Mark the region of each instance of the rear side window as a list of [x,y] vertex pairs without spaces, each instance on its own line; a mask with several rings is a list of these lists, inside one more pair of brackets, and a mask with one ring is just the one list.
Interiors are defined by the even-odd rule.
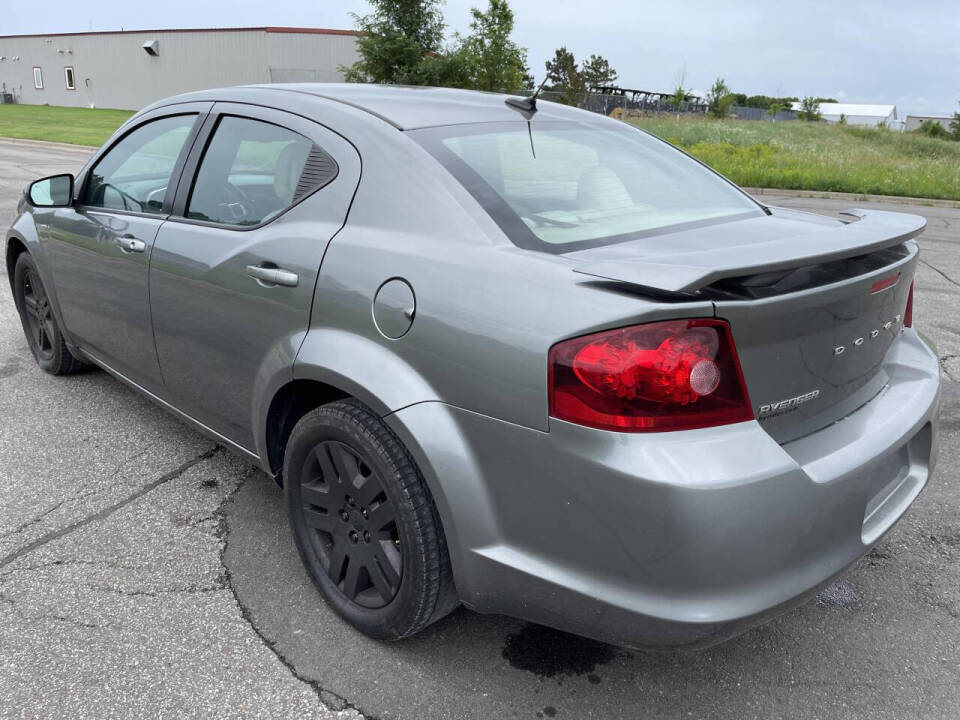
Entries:
[[234,226],[255,226],[269,221],[313,191],[333,180],[337,173],[336,162],[309,139],[293,131],[267,122],[232,116],[224,116],[220,120],[203,156],[187,208],[187,218]]
[[129,133],[106,153],[96,164],[85,187],[82,203],[88,206],[155,214],[163,213],[163,202],[173,170],[197,116],[190,114],[168,117],[148,122]]

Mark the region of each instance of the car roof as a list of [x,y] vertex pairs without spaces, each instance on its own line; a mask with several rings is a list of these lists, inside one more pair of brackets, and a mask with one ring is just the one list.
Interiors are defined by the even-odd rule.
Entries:
[[[350,83],[281,83],[243,86],[230,91],[255,90],[260,101],[264,90],[281,93],[297,93],[335,101],[360,109],[403,130],[435,126],[487,122],[524,120],[523,113],[505,103],[507,95],[459,89]],[[539,100],[536,120],[583,120],[590,114],[559,104]],[[188,94],[190,100],[217,100],[217,89]]]

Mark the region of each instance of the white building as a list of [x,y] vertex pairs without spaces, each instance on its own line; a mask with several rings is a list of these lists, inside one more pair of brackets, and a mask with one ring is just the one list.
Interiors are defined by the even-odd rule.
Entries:
[[951,116],[931,116],[907,115],[904,129],[908,131],[919,129],[922,124],[927,121],[933,121],[940,125],[949,132],[951,131],[951,124],[955,119]]
[[355,31],[312,28],[256,27],[215,29],[170,29],[5,36],[0,36],[0,99],[22,103],[113,108],[135,110],[159,99],[183,92],[223,86],[275,82],[338,82],[344,79],[340,67],[352,65],[358,58]]
[[[839,123],[842,114],[848,124],[874,127],[881,123],[893,129],[898,128],[900,123],[898,119],[896,105],[863,104],[849,103],[821,103],[818,108],[824,120],[831,123]],[[801,111],[801,103],[795,101],[791,108],[795,111]]]

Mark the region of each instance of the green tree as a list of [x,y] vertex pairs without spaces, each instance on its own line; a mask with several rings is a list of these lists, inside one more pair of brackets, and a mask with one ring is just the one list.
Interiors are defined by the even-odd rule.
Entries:
[[547,78],[552,90],[559,92],[558,102],[571,105],[578,104],[580,98],[586,91],[586,85],[582,74],[577,65],[574,55],[563,46],[555,51],[554,59],[545,62]]
[[729,88],[722,77],[718,77],[709,91],[706,96],[708,111],[714,118],[723,118],[728,115],[735,99]]
[[581,72],[585,83],[587,87],[612,85],[618,78],[618,74],[611,66],[608,60],[599,55],[591,54],[590,58],[582,63]]
[[768,109],[774,104],[779,104],[784,107],[790,107],[791,102],[799,102],[799,98],[795,97],[772,97],[764,95],[756,95],[747,97],[742,102],[738,99],[737,104],[744,105],[748,107],[763,109]]
[[800,101],[801,107],[798,113],[798,118],[808,121],[818,121],[822,119],[819,109],[819,103],[816,98],[807,96]]
[[840,125],[846,125],[848,124],[846,115],[843,113],[841,113],[838,123]]
[[960,112],[955,112],[953,118],[950,123],[950,127],[951,133],[955,139],[960,140]]
[[771,116],[774,122],[776,117],[782,110],[787,109],[787,106],[782,103],[774,101],[769,106],[767,110],[767,114]]
[[348,82],[424,84],[428,81],[442,83],[444,74],[457,67],[441,54],[445,28],[441,8],[442,0],[369,0],[374,10],[365,16],[353,15],[358,33],[356,41],[360,59],[348,68],[341,68]]
[[514,15],[506,0],[490,0],[486,12],[472,7],[471,32],[465,37],[457,37],[458,45],[450,55],[458,57],[450,60],[458,66],[447,69],[447,75],[464,75],[461,86],[479,90],[513,93],[518,93],[532,82],[527,64],[527,52],[510,39],[514,25]]
[[670,103],[675,110],[677,119],[679,120],[680,112],[682,105],[686,101],[690,91],[685,87],[686,81],[686,68],[684,65],[677,74],[675,81],[675,87],[670,97]]

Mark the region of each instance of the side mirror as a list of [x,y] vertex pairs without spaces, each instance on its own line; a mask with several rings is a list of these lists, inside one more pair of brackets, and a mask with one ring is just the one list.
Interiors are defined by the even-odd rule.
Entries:
[[72,174],[61,174],[52,176],[35,181],[28,186],[26,196],[30,204],[36,207],[70,207],[73,203],[74,178]]

